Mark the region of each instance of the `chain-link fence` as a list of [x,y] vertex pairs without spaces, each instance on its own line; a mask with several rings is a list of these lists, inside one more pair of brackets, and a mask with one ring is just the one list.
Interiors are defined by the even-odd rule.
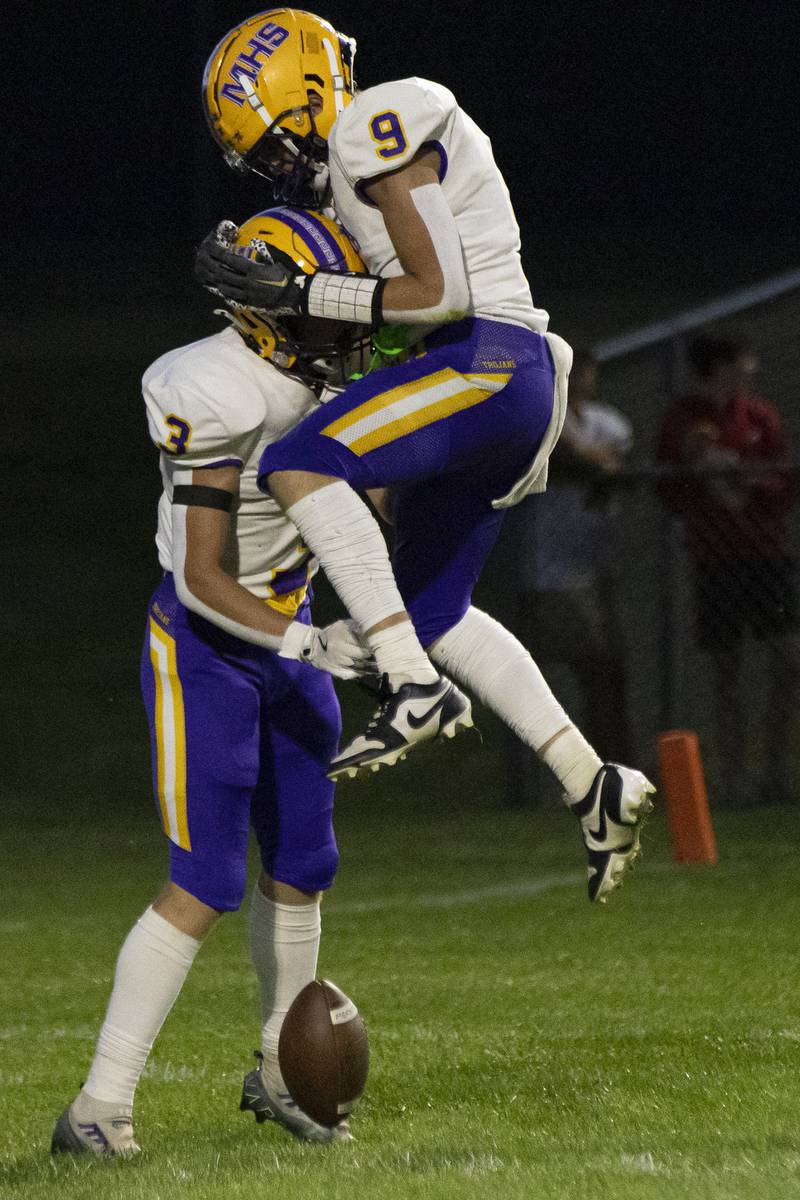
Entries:
[[[685,355],[690,337],[710,320],[748,332],[762,364],[755,390],[775,405],[794,454],[800,446],[800,340],[800,276],[795,274],[599,347],[600,399],[622,411],[634,426],[631,464],[600,489],[553,482],[544,496],[530,498],[510,514],[495,556],[494,578],[515,577],[519,587],[502,601],[503,617],[533,651],[558,697],[606,758],[619,758],[655,772],[657,734],[674,727],[698,731],[712,804],[800,800],[800,640],[798,635],[795,566],[800,548],[800,474],[790,455],[778,461],[748,458],[716,467],[660,464],[656,457],[659,433],[671,400],[693,390]],[[526,752],[508,742],[508,798],[511,803],[551,786]],[[582,547],[579,570],[571,570],[562,542],[575,539],[576,512],[582,506],[583,536],[592,539],[591,570]],[[552,558],[560,567],[554,572],[540,569]],[[484,590],[487,606],[499,598]]]

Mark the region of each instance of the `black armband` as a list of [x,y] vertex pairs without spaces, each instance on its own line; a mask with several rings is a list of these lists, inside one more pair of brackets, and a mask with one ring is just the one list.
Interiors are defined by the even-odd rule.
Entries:
[[220,488],[198,485],[180,485],[173,488],[172,504],[209,508],[230,513],[232,508],[234,497],[233,493]]

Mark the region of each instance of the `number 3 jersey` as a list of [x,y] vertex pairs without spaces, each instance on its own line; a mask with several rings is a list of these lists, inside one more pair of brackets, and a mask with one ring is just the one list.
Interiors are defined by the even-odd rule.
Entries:
[[302,602],[317,562],[303,545],[296,529],[270,497],[257,488],[257,467],[263,451],[318,405],[315,396],[305,385],[285,375],[247,348],[236,330],[225,331],[166,353],[146,370],[142,383],[151,440],[159,449],[163,490],[158,509],[157,545],[160,564],[165,571],[172,571],[172,494],[175,484],[190,484],[193,469],[230,465],[241,468],[239,495],[232,510],[231,532],[222,565],[227,572],[248,590],[285,614],[292,616]]
[[427,80],[412,78],[376,86],[358,94],[336,119],[329,140],[330,175],[336,214],[356,241],[370,273],[392,277],[403,273],[379,210],[367,200],[365,185],[377,176],[405,165],[422,149],[429,147],[438,153],[438,173],[444,196],[457,224],[470,288],[472,312],[475,316],[514,323],[543,334],[547,330],[548,313],[535,307],[521,264],[519,232],[506,185],[495,162],[488,138],[459,106],[450,90]]

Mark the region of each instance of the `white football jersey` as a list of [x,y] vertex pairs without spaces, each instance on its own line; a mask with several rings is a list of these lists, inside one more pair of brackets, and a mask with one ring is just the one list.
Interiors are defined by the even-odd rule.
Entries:
[[471,310],[475,316],[514,323],[542,333],[547,329],[548,313],[535,307],[521,264],[519,231],[505,183],[495,162],[489,139],[459,106],[450,90],[424,79],[412,78],[374,86],[358,94],[336,119],[329,140],[330,175],[336,214],[355,240],[370,273],[389,277],[403,274],[380,212],[367,200],[362,186],[374,177],[404,165],[424,146],[438,150],[442,191],[458,227],[471,294]]
[[291,616],[301,601],[316,565],[294,526],[271,498],[257,488],[257,469],[264,448],[292,429],[318,402],[306,385],[285,375],[247,348],[237,331],[229,329],[165,354],[149,367],[142,380],[150,437],[159,449],[163,489],[158,509],[157,546],[161,568],[172,571],[172,494],[174,485],[191,484],[192,469],[230,464],[241,467],[239,495],[232,510],[231,535],[222,566],[249,591]]

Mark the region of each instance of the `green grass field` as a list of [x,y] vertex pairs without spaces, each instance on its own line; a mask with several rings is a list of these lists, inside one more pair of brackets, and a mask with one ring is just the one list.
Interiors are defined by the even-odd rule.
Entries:
[[555,807],[502,810],[492,794],[492,750],[467,739],[412,760],[379,784],[341,786],[337,822],[342,859],[339,881],[325,905],[321,969],[355,997],[368,1023],[372,1058],[367,1091],[352,1123],[358,1141],[347,1147],[307,1147],[237,1111],[242,1076],[258,1039],[257,1004],[242,915],[225,918],[204,949],[157,1044],[137,1097],[136,1130],[146,1152],[133,1164],[49,1158],[52,1122],[85,1076],[121,938],[155,891],[163,871],[163,850],[146,795],[104,815],[87,802],[55,815],[34,815],[25,803],[13,807],[3,873],[0,1063],[0,1195],[35,1200],[45,1196],[158,1200],[280,1196],[281,1200],[479,1197],[754,1200],[800,1196],[800,901],[797,814],[784,809],[718,813],[719,865],[680,868],[670,862],[664,813],[656,814],[646,829],[644,863],[604,910],[585,900],[582,848],[572,817]]

